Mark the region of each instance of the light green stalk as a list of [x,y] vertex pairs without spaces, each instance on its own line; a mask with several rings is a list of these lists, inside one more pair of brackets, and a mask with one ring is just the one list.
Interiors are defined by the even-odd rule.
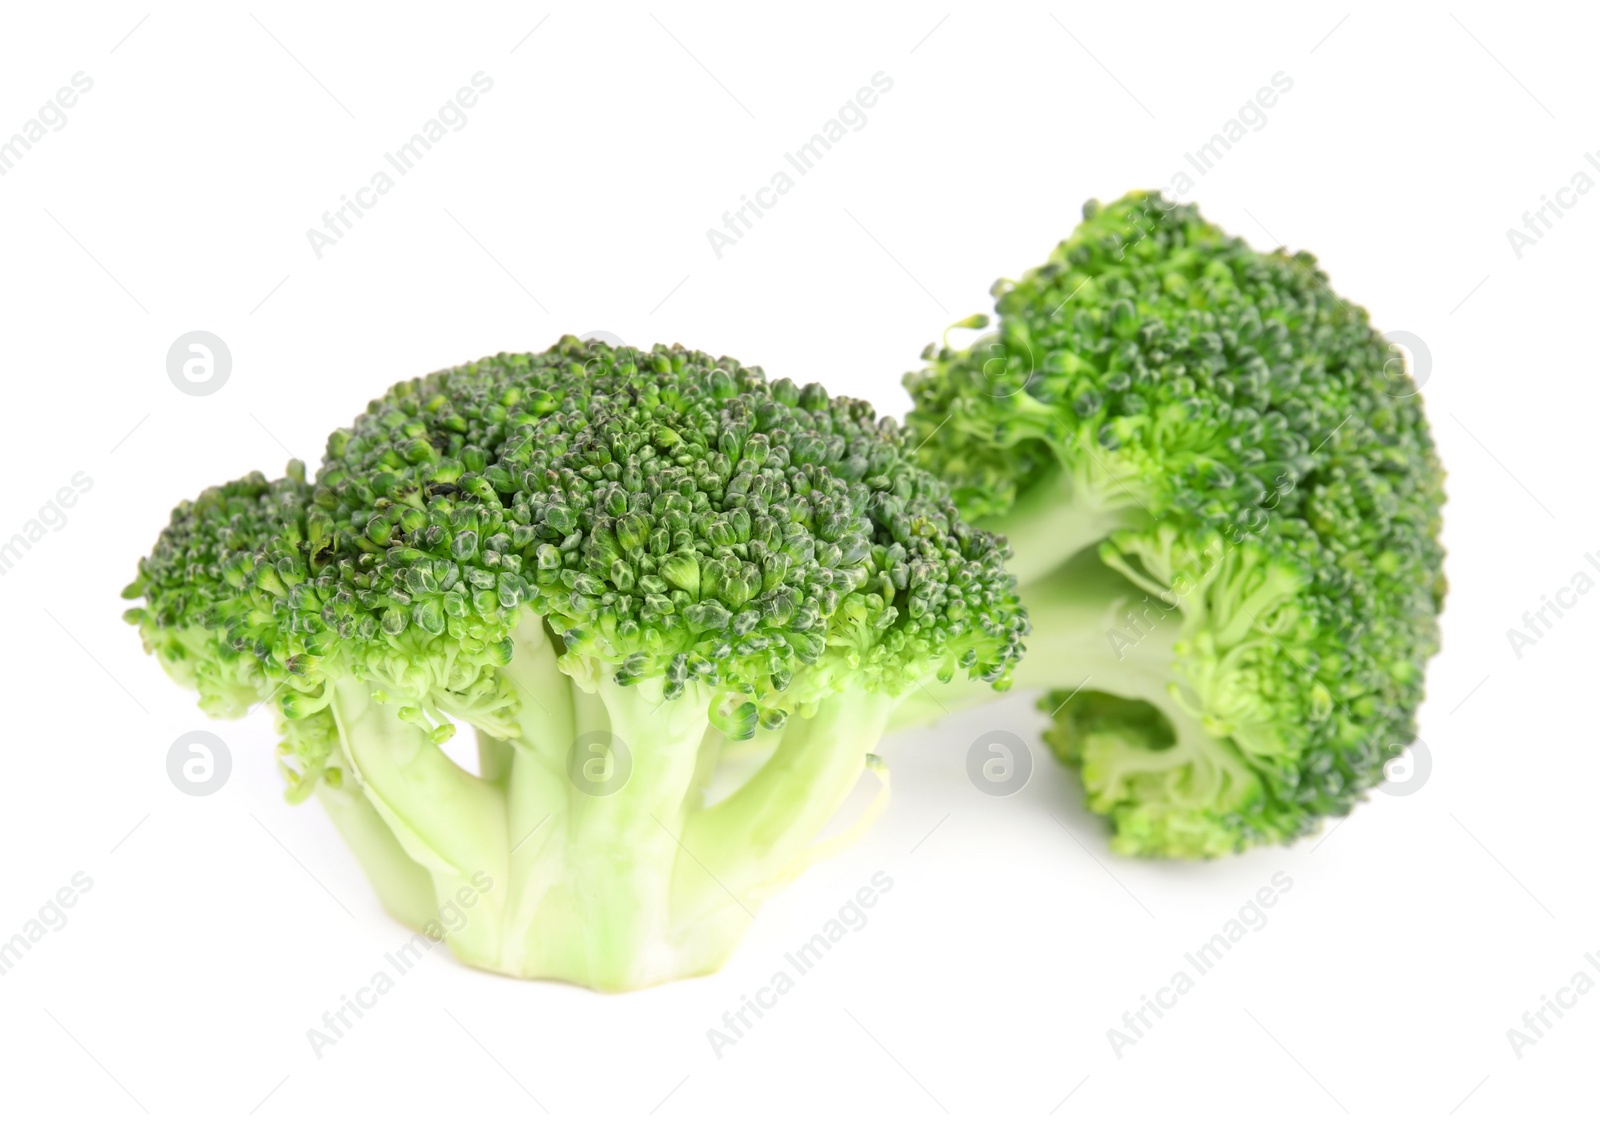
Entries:
[[[1257,745],[1267,755],[1273,750],[1249,711],[1253,703],[1231,687],[1228,649],[1260,645],[1246,638],[1248,627],[1283,597],[1289,582],[1270,577],[1247,597],[1239,598],[1226,555],[1174,593],[1117,558],[1120,569],[1103,563],[1098,552],[1090,548],[1047,576],[1021,587],[1032,626],[1025,658],[1015,670],[1013,686],[1021,691],[1050,691],[1043,704],[1057,724],[1048,737],[1059,755],[1081,771],[1090,810],[1118,816],[1114,848],[1136,854],[1158,825],[1164,842],[1189,843],[1201,856],[1227,851],[1237,832],[1218,823],[1217,812],[1243,811],[1261,794]],[[924,685],[893,717],[894,728],[928,723],[987,700],[971,684]]]
[[357,859],[385,910],[413,931],[421,931],[436,909],[431,874],[405,852],[394,834],[355,781],[345,774],[342,784],[336,787],[324,782],[318,784],[315,793],[344,841]]
[[496,968],[502,958],[499,922],[508,893],[506,808],[502,789],[457,766],[420,726],[400,719],[397,707],[376,701],[364,685],[346,680],[333,683],[331,703],[345,760],[370,803],[395,836],[403,851],[432,875],[437,905],[446,904],[479,873],[492,883],[463,926],[446,937],[453,952],[467,962]]
[[561,979],[613,992],[716,970],[732,952],[760,905],[833,844],[815,841],[862,775],[894,704],[890,695],[845,690],[761,742],[767,760],[720,803],[705,805],[706,790],[725,743],[708,736],[711,691],[696,682],[668,702],[661,677],[620,685],[600,668],[560,655],[538,618],[527,615],[514,630],[512,661],[499,671],[517,700],[516,737],[479,740],[480,774],[457,767],[423,730],[352,682],[335,684],[332,705],[350,781],[325,799],[391,911],[412,927],[433,915],[423,875],[440,905],[476,875],[488,876],[493,886],[444,939],[467,962],[521,977]]
[[[1137,527],[1148,515],[1146,509],[1116,491],[1117,497],[1098,497],[1089,482],[1058,467],[1024,490],[1007,510],[983,518],[983,527],[993,533],[1006,536],[1013,553],[1007,567],[1024,587],[1047,576],[1082,551],[1118,531]],[[1023,601],[1032,614],[1032,605]]]
[[[1012,676],[1013,689],[1032,691],[1079,688],[1165,705],[1171,702],[1167,688],[1174,682],[1173,648],[1183,634],[1183,612],[1167,605],[1102,564],[1091,549],[1048,576],[1022,586],[1020,596],[1029,613],[1031,632],[1027,639],[1027,654]],[[957,711],[996,700],[989,685],[956,677],[950,683],[924,682],[894,715],[891,728],[930,723]]]

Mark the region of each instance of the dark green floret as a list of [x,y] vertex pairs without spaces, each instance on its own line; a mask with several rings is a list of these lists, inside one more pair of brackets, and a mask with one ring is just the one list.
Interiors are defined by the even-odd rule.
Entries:
[[1017,653],[1015,600],[993,539],[964,525],[939,482],[907,458],[897,429],[863,401],[829,397],[821,386],[767,381],[760,370],[680,349],[643,352],[569,340],[545,355],[505,355],[396,386],[349,430],[334,433],[307,512],[317,614],[297,621],[310,655],[328,633],[361,646],[373,665],[392,667],[397,692],[409,647],[481,668],[503,663],[509,630],[524,611],[539,615],[566,653],[602,668],[620,685],[659,677],[669,699],[694,682],[714,691],[718,723],[740,737],[813,704],[838,681],[895,694],[929,675],[948,679],[958,668],[991,682],[1004,677]]
[[1042,702],[1055,720],[1048,739],[1063,761],[1081,771],[1090,807],[1112,819],[1116,848],[1130,854],[1207,857],[1308,834],[1325,815],[1344,815],[1410,741],[1445,588],[1439,532],[1444,481],[1417,390],[1397,353],[1360,310],[1337,296],[1309,253],[1258,252],[1204,220],[1194,206],[1136,192],[1109,206],[1086,204],[1083,223],[1039,268],[995,285],[997,327],[969,348],[928,349],[925,369],[906,378],[916,406],[906,422],[925,464],[946,479],[966,518],[1008,538],[1035,630],[1017,684],[1058,690]]

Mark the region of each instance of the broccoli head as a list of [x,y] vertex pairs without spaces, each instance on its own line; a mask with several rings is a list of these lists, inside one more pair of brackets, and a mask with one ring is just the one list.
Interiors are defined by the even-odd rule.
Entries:
[[[867,405],[680,347],[640,350],[566,337],[545,354],[506,354],[399,384],[331,438],[314,486],[266,488],[256,477],[219,492],[240,501],[233,516],[214,501],[199,525],[182,506],[134,585],[146,641],[177,673],[201,672],[203,703],[264,697],[281,716],[290,795],[320,794],[392,913],[414,924],[469,879],[483,893],[444,938],[463,961],[497,971],[619,990],[714,970],[727,958],[759,904],[862,827],[816,842],[866,768],[893,708],[923,685],[959,675],[1004,688],[1028,627],[995,537],[967,526],[937,480],[914,463],[901,431]],[[461,723],[477,729],[479,770],[461,769],[441,747]]]
[[1204,220],[1195,207],[1136,192],[1111,205],[1086,204],[1083,223],[1039,268],[995,285],[997,327],[967,349],[928,347],[927,367],[905,379],[915,405],[907,421],[924,464],[944,477],[966,518],[1008,538],[1034,631],[1018,685],[1055,689],[1042,703],[1053,719],[1048,742],[1082,777],[1090,808],[1111,817],[1115,849],[1131,854],[1202,858],[1305,835],[1326,815],[1344,815],[1411,739],[1445,589],[1439,533],[1444,481],[1416,388],[1394,348],[1369,324],[1367,313],[1335,296],[1310,254],[1260,253]]

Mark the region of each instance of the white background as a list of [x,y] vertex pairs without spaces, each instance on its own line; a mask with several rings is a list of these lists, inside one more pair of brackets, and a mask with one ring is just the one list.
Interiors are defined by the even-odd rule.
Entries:
[[[1591,1103],[1600,993],[1589,994],[1519,1061],[1505,1035],[1600,950],[1595,884],[1594,654],[1600,595],[1589,595],[1519,659],[1505,633],[1600,551],[1592,510],[1596,393],[1593,277],[1600,193],[1585,197],[1518,259],[1505,234],[1600,148],[1592,85],[1595,27],[1577,5],[1118,7],[835,5],[403,9],[265,2],[259,6],[15,6],[0,25],[0,138],[83,70],[94,88],[0,180],[5,446],[0,541],[19,531],[80,470],[94,485],[0,582],[7,706],[0,816],[0,935],[10,935],[79,870],[94,887],[0,983],[0,1117],[12,1124],[527,1124],[645,1119],[683,1125],[965,1122],[1435,1123],[1572,1122]],[[256,467],[277,474],[291,450],[315,466],[323,438],[394,381],[503,350],[543,349],[562,333],[605,329],[633,343],[682,342],[904,411],[900,377],[951,320],[987,308],[990,281],[1037,263],[1076,223],[1082,201],[1167,182],[1278,71],[1294,88],[1187,196],[1254,244],[1316,250],[1339,292],[1429,346],[1426,404],[1448,472],[1449,607],[1420,722],[1433,770],[1414,796],[1379,795],[1318,840],[1197,866],[1112,857],[1073,780],[1047,757],[1013,798],[980,795],[962,768],[972,738],[999,726],[1035,737],[1039,716],[1018,699],[887,742],[895,799],[870,836],[771,903],[721,974],[621,997],[492,977],[433,954],[319,1062],[305,1037],[402,942],[317,807],[283,804],[268,717],[212,723],[142,652],[117,595],[178,499]],[[495,84],[454,132],[319,261],[304,236],[478,70]],[[895,883],[868,918],[719,1061],[705,1036],[877,870]],[[1294,885],[1254,932],[1120,1060],[1105,1036],[1278,870]],[[739,244],[716,257],[705,235],[879,70],[894,88]],[[197,727],[216,731],[233,750],[233,777],[214,797],[183,796],[164,771],[173,739]],[[165,373],[168,345],[197,328],[229,343],[234,371],[216,395],[184,395]]]

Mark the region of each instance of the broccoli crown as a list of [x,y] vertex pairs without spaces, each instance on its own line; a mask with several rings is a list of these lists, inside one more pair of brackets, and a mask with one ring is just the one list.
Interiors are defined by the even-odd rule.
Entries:
[[[880,804],[843,834],[818,839],[865,769],[893,708],[927,677],[1005,686],[1027,628],[1000,540],[965,524],[940,483],[914,462],[902,431],[865,404],[676,346],[644,351],[566,338],[542,354],[506,354],[396,385],[330,441],[315,484],[297,463],[280,483],[253,475],[180,506],[126,594],[146,601],[130,615],[179,680],[200,685],[206,708],[228,713],[267,698],[278,718],[290,800],[317,793],[389,908],[410,925],[431,915],[435,895],[469,877],[481,898],[446,941],[465,962],[521,976],[549,976],[613,990],[714,970],[729,955],[753,910],[811,863],[858,835]],[[776,732],[742,747],[765,757],[731,793],[709,800],[718,766],[762,725]],[[451,718],[478,729],[479,772],[465,771],[438,745],[455,730]]]
[[[1135,192],[1111,205],[1085,204],[1083,224],[1039,268],[995,286],[998,331],[966,350],[929,348],[927,368],[906,378],[915,406],[906,423],[926,464],[946,478],[965,516],[1006,531],[1006,514],[1045,492],[1080,509],[1120,515],[1099,545],[1105,562],[1166,601],[1179,603],[1192,626],[1174,668],[1187,685],[1179,701],[1214,736],[1230,741],[1262,779],[1246,810],[1224,812],[1221,838],[1237,844],[1304,833],[1321,813],[1342,813],[1412,736],[1425,661],[1438,647],[1436,620],[1445,591],[1439,535],[1444,480],[1414,383],[1365,312],[1336,296],[1310,254],[1260,253],[1204,220],[1195,207]],[[1112,717],[1123,732],[1129,717],[1087,698],[1056,742],[1079,750],[1096,717]],[[1136,773],[1099,800],[1114,817],[1148,819]],[[1143,826],[1129,850],[1186,853],[1162,838],[1168,828]],[[1191,812],[1221,793],[1199,789],[1178,804]]]
[[333,433],[305,517],[307,578],[284,598],[282,623],[309,676],[328,662],[356,668],[395,697],[470,717],[491,717],[506,704],[490,671],[510,657],[509,630],[524,608],[544,618],[565,647],[567,667],[627,683],[660,675],[670,699],[696,679],[718,689],[719,714],[732,733],[745,734],[810,705],[840,683],[903,694],[918,679],[964,668],[974,677],[1004,684],[1026,625],[995,538],[965,525],[938,481],[911,461],[899,430],[862,401],[829,397],[820,385],[767,380],[760,369],[676,347],[643,351],[566,337],[544,354],[505,354],[396,385],[348,429]]
[[156,654],[176,681],[199,690],[203,707],[215,716],[236,716],[271,693],[284,674],[288,650],[278,630],[277,606],[306,575],[302,546],[304,507],[310,496],[303,464],[292,460],[283,478],[270,482],[257,471],[177,505],[151,552],[139,564],[137,577],[123,592],[124,599],[143,598],[144,606],[127,609],[123,618],[139,627],[146,650]]

